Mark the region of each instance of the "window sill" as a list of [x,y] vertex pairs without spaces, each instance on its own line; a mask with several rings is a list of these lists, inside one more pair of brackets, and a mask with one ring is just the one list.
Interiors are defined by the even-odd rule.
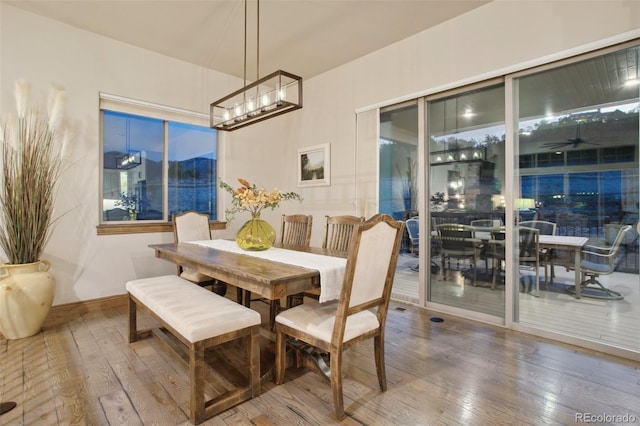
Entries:
[[[140,221],[142,222],[128,223],[106,224],[101,224],[97,226],[97,235],[115,235],[141,233],[173,232],[173,222],[165,222],[147,223]],[[226,229],[226,222],[214,221],[210,221],[210,230],[222,230]]]

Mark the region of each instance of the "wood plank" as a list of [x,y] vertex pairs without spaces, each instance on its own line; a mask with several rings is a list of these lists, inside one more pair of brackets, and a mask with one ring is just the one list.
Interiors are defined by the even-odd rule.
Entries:
[[155,249],[156,257],[179,264],[235,286],[272,300],[304,292],[320,285],[318,271],[278,262],[271,261],[251,256],[234,253],[194,244],[184,243],[169,243],[167,244],[153,244],[148,247]]
[[[640,418],[640,369],[635,362],[565,344],[446,315],[442,324],[429,322],[432,312],[392,301],[387,322],[386,342],[387,392],[379,392],[370,341],[344,352],[346,425],[379,424],[514,424],[574,424],[576,413],[630,414]],[[80,424],[188,424],[188,384],[182,359],[169,353],[156,338],[146,339],[130,345],[127,341],[127,307],[123,300],[120,305],[92,306],[57,313],[38,335],[17,341],[0,338],[0,396],[18,402],[18,407],[2,416],[0,424],[35,424],[58,425]],[[289,368],[283,385],[265,384],[262,395],[228,410],[207,421],[207,425],[251,424],[268,426],[283,424],[335,424],[330,385],[319,374],[300,368]],[[214,352],[207,355],[207,363],[215,363],[218,357],[231,358],[240,354],[238,348],[230,347],[221,354]],[[233,377],[212,373],[208,377],[212,391],[217,386],[216,381],[233,381]],[[256,304],[257,308],[266,311],[266,305]],[[154,324],[141,315],[141,321]]]
[[119,390],[110,394],[102,395],[99,399],[101,406],[104,411],[109,425],[126,425],[130,426],[143,425],[133,406],[126,393],[122,390]]

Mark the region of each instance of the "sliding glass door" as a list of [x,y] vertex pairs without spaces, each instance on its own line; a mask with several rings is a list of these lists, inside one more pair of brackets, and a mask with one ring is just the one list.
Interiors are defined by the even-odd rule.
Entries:
[[[404,221],[418,217],[418,199],[417,168],[420,163],[418,156],[418,125],[419,117],[417,100],[384,108],[380,112],[379,161],[379,211],[390,215],[396,219]],[[418,267],[419,245],[417,241],[419,229],[415,229],[413,240],[408,231],[414,231],[414,227],[405,231],[392,293],[394,298],[418,304],[419,294],[419,274]]]
[[498,231],[504,224],[505,130],[505,89],[501,81],[496,84],[476,88],[442,97],[431,97],[427,99],[427,119],[429,202],[428,210],[430,267],[428,294],[428,301],[493,317],[503,318],[505,310],[505,289],[500,260],[490,257],[488,249],[493,229]]
[[[517,198],[533,201],[531,205],[519,210],[517,217],[523,223],[535,220],[553,223],[555,235],[586,241],[580,248],[583,274],[576,283],[574,248],[566,246],[547,246],[545,255],[547,278],[542,275],[538,283],[540,291],[532,293],[527,286],[519,294],[515,320],[520,324],[590,341],[640,351],[640,279],[638,273],[638,234],[637,230],[639,207],[638,164],[639,126],[639,48],[637,44],[600,52],[578,61],[571,61],[541,70],[535,70],[513,77],[515,137]],[[621,229],[624,233],[620,240],[615,240]],[[576,285],[580,285],[580,299],[576,294]],[[590,252],[604,253],[608,256],[598,256]],[[515,276],[524,284],[522,277]]]
[[439,310],[614,353],[640,352],[640,257],[639,253],[640,175],[639,170],[640,122],[640,40],[477,84],[436,94],[379,110],[379,210],[411,224],[419,223],[417,232],[406,232],[392,297]]

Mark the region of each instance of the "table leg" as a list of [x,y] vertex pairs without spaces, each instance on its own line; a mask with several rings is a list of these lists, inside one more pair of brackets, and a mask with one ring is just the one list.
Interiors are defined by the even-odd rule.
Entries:
[[575,279],[574,277],[575,283],[575,297],[580,300],[581,296],[581,273],[580,269],[581,255],[581,247],[574,247],[574,265]]

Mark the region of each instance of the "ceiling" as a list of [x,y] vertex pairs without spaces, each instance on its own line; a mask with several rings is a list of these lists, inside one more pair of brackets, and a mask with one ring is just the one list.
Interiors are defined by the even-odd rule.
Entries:
[[[617,50],[560,67],[518,78],[517,90],[519,94],[518,113],[524,122],[546,120],[552,122],[563,116],[571,115],[577,118],[563,122],[567,127],[561,142],[575,136],[575,120],[583,120],[588,117],[600,116],[600,111],[610,111],[616,108],[626,111],[630,105],[640,109],[638,85],[625,84],[632,79],[637,81],[640,76],[640,46],[636,44],[627,48],[617,47]],[[489,127],[503,124],[505,119],[504,83],[498,83],[492,87],[479,89],[430,102],[429,113],[432,135],[437,136]],[[405,131],[404,141],[417,140],[417,109],[414,105],[395,108],[391,107],[381,114],[381,122],[388,124],[380,128],[397,136],[399,131]],[[386,139],[395,139],[389,134],[385,134]],[[635,130],[631,121],[630,130]]]
[[[492,0],[260,0],[260,78],[280,68],[308,79],[484,5]],[[16,7],[130,44],[241,78],[244,74],[244,0],[0,0]],[[529,88],[527,100],[519,106],[522,117],[540,117],[550,114],[625,102],[630,99],[637,99],[637,88],[623,88],[622,83],[631,76],[638,76],[639,51],[638,47],[590,59],[587,72],[576,72],[582,65],[575,64],[556,71],[537,73],[521,80],[521,89]],[[454,111],[446,110],[449,118],[459,117],[467,110],[484,112],[466,120],[466,127],[473,128],[503,121],[503,98],[472,93],[456,98]],[[247,78],[250,82],[256,78],[256,0],[248,0]],[[401,115],[408,112],[395,111],[394,126],[405,127]],[[406,128],[411,129],[414,124],[413,119],[407,119]],[[458,127],[462,120],[452,120]]]
[[[258,72],[260,77],[281,69],[307,79],[458,16],[489,2],[488,0],[260,0],[259,71],[256,66],[257,49],[256,0],[249,0],[247,8],[247,80],[253,80]],[[198,65],[242,78],[244,74],[244,0],[140,0],[136,1],[106,0],[83,1],[75,0],[3,0],[8,4],[79,28]]]

